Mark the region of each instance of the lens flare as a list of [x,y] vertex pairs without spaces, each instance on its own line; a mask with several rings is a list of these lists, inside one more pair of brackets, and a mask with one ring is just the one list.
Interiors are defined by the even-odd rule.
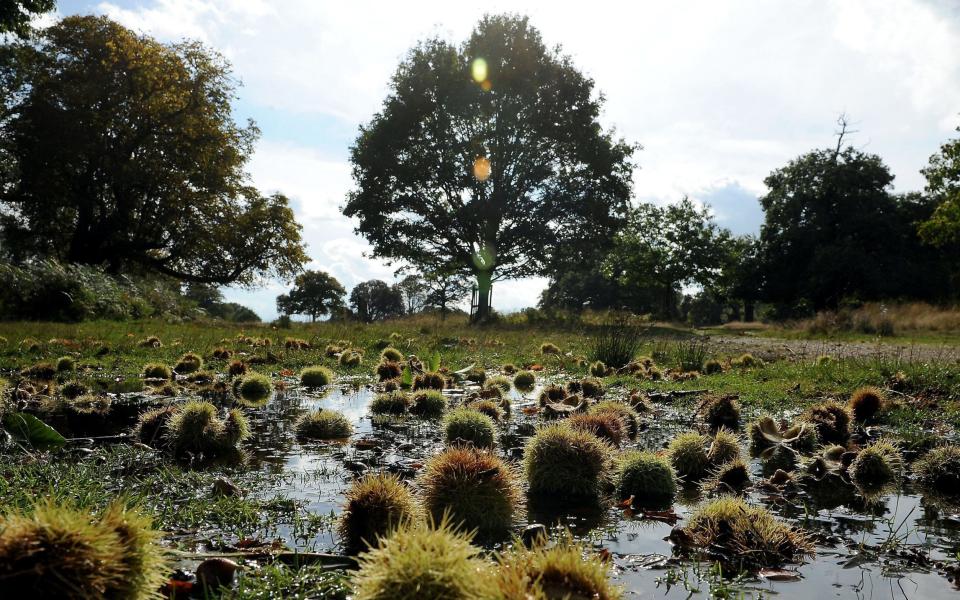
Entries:
[[485,157],[477,157],[473,164],[473,172],[474,176],[478,181],[483,182],[487,180],[491,173],[491,162]]
[[487,80],[488,72],[488,68],[486,60],[482,58],[477,58],[472,61],[471,70],[473,79],[478,83],[482,83]]

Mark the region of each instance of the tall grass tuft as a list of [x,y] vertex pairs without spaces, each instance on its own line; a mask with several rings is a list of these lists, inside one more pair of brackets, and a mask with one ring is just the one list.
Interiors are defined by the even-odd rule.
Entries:
[[625,314],[615,316],[601,324],[597,329],[589,351],[590,359],[594,361],[599,361],[613,368],[621,368],[631,361],[638,351],[642,343],[643,329],[634,323],[631,317]]
[[707,352],[707,344],[705,340],[698,338],[692,338],[690,339],[677,342],[673,350],[673,358],[677,366],[681,371],[686,372],[699,371],[705,363]]

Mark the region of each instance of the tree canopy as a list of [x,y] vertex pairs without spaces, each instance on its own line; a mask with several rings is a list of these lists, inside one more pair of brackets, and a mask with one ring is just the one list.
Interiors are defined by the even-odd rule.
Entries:
[[460,272],[475,277],[481,292],[480,317],[487,313],[486,292],[492,280],[540,274],[561,260],[575,261],[580,253],[609,242],[626,213],[630,197],[633,147],[603,130],[598,121],[603,99],[594,93],[594,82],[576,70],[568,57],[546,47],[538,31],[523,17],[485,16],[460,48],[440,39],[427,40],[413,48],[395,73],[381,111],[362,130],[350,153],[356,189],[349,197],[343,213],[360,221],[356,230],[371,242],[375,256],[402,261],[428,272]]
[[0,116],[0,226],[4,250],[17,260],[42,255],[73,263],[105,266],[111,272],[154,271],[191,282],[250,284],[264,276],[291,277],[307,260],[296,221],[284,195],[263,196],[251,185],[244,169],[259,133],[253,122],[239,127],[230,115],[236,85],[225,58],[195,42],[163,44],[102,17],[68,17],[41,32],[36,43],[11,43],[0,49],[0,91],[4,91]]
[[344,307],[344,298],[346,291],[340,282],[333,276],[325,272],[308,270],[296,276],[291,291],[287,294],[283,294],[277,297],[277,309],[279,313],[288,315],[297,314],[309,315],[314,322],[318,316],[330,314]]
[[403,293],[397,285],[391,286],[381,280],[374,279],[360,283],[352,290],[349,298],[351,308],[358,319],[365,322],[380,320],[397,317],[404,314],[404,302]]
[[[939,247],[949,247],[956,253],[960,246],[960,137],[942,145],[938,153],[931,156],[928,166],[922,171],[927,180],[927,191],[933,198],[936,203],[936,208],[931,217],[920,226],[920,233],[924,240]],[[955,259],[960,259],[960,254],[955,254]],[[960,126],[956,129],[960,133]]]
[[0,34],[10,33],[25,38],[31,30],[30,22],[33,17],[52,11],[55,7],[55,0],[4,0],[0,5]]

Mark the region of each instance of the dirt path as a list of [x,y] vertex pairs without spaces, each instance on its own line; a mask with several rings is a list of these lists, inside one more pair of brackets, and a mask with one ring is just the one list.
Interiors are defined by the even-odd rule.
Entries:
[[896,360],[907,362],[937,362],[960,363],[960,347],[947,345],[899,343],[895,340],[875,342],[861,342],[818,340],[795,340],[765,337],[758,337],[750,335],[728,336],[709,336],[708,344],[714,353],[727,354],[731,355],[749,352],[763,359],[813,359],[821,355],[828,355],[837,358],[858,358]]

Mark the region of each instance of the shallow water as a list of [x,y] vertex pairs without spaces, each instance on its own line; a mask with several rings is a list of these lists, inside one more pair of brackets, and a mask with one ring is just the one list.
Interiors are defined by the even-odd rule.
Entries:
[[[570,528],[575,535],[611,552],[614,563],[613,578],[628,590],[628,597],[653,596],[671,598],[728,594],[750,597],[777,595],[782,598],[953,598],[957,591],[935,564],[941,560],[956,566],[960,543],[960,516],[927,503],[908,486],[871,504],[848,490],[830,489],[829,497],[801,495],[783,497],[752,493],[749,501],[762,504],[785,519],[813,533],[818,541],[816,557],[800,565],[787,565],[799,575],[798,581],[770,581],[756,577],[733,581],[719,577],[709,564],[673,558],[672,545],[664,539],[671,532],[671,524],[641,519],[618,507],[553,509],[531,505],[515,528],[518,533],[527,523],[537,522]],[[295,500],[304,510],[316,515],[332,515],[340,512],[343,495],[357,472],[384,469],[414,478],[422,460],[443,447],[438,424],[414,420],[375,425],[367,411],[375,392],[360,380],[323,391],[301,389],[291,382],[288,391],[276,395],[262,408],[250,410],[256,447],[251,447],[248,468],[272,475],[273,487],[255,490],[256,497],[269,498],[282,494]],[[293,422],[302,411],[323,408],[342,411],[356,428],[349,442],[298,444],[292,432]],[[648,427],[630,447],[659,450],[677,431],[690,427],[690,417],[660,406],[656,417],[647,419]],[[526,416],[518,408],[536,396],[536,390],[524,398],[513,391],[514,409],[510,419],[502,425],[498,452],[516,462],[524,436],[536,422],[536,416]],[[306,539],[292,527],[280,527],[279,534],[289,546],[312,551],[338,551],[335,530],[332,526]],[[676,512],[685,519],[695,504],[696,499],[674,505]],[[762,476],[761,466],[755,459],[751,464],[756,481]]]

